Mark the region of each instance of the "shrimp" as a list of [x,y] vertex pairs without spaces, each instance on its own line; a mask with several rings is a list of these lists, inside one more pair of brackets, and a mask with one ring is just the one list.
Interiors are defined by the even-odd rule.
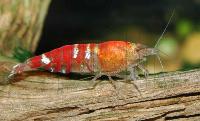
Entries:
[[34,57],[30,58],[23,63],[18,64],[14,66],[8,78],[12,77],[17,74],[19,74],[25,71],[29,71],[34,70],[40,68],[54,72],[59,72],[65,74],[72,72],[81,73],[89,73],[94,75],[93,82],[99,78],[104,75],[108,76],[109,80],[113,82],[112,76],[119,77],[120,72],[127,69],[130,73],[128,79],[132,80],[136,80],[138,76],[135,70],[137,68],[141,69],[144,73],[147,78],[149,71],[142,66],[142,63],[146,61],[148,56],[156,55],[163,69],[163,66],[159,56],[159,50],[155,47],[157,47],[159,42],[163,36],[168,26],[171,21],[174,11],[173,12],[164,30],[161,35],[156,44],[153,48],[149,48],[145,45],[132,43],[127,41],[119,41],[115,40],[98,43],[79,44],[67,45],[61,47]]
[[[109,80],[113,80],[110,76],[116,76],[120,72],[127,69],[131,74],[130,78],[133,80],[136,80],[136,75],[133,68],[136,67],[143,68],[140,64],[145,60],[144,58],[149,55],[157,54],[157,51],[153,48],[144,48],[141,44],[137,44],[125,41],[108,41],[103,43],[95,44],[97,43],[81,44],[67,45],[42,54],[41,55],[30,58],[23,63],[18,64],[14,66],[9,76],[10,78],[14,75],[19,74],[26,71],[37,70],[35,69],[41,68],[47,70],[51,72],[59,72],[65,74],[72,72],[79,73],[90,73],[96,76],[92,79],[94,81],[103,75],[109,76]],[[149,73],[146,70],[145,73]]]

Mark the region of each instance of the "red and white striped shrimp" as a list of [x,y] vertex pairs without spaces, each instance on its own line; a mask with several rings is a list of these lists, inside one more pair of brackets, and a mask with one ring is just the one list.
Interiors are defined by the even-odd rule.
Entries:
[[115,76],[119,77],[118,73],[122,71],[127,69],[130,73],[130,75],[124,78],[131,80],[136,80],[137,76],[138,76],[134,68],[139,67],[144,72],[147,77],[149,71],[145,69],[141,64],[145,60],[145,56],[154,55],[158,53],[157,49],[153,48],[147,48],[140,44],[136,44],[124,41],[109,41],[101,43],[97,44],[93,43],[87,44],[82,44],[66,45],[62,47],[55,49],[51,51],[38,56],[33,57],[29,59],[23,63],[18,64],[14,66],[9,77],[11,77],[16,74],[19,74],[25,71],[36,70],[34,69],[42,68],[48,70],[52,72],[60,72],[66,74],[71,72],[82,73],[89,73],[95,75],[92,81],[94,81],[103,75],[109,76],[108,77],[111,82],[114,80],[110,76]]
[[19,74],[26,71],[34,70],[38,68],[42,68],[53,72],[70,73],[68,72],[86,73],[90,73],[95,75],[92,80],[94,81],[103,75],[107,75],[112,82],[111,76],[118,76],[117,74],[122,71],[126,69],[130,72],[129,80],[136,80],[137,75],[134,68],[139,67],[144,73],[147,77],[148,71],[140,64],[145,61],[146,61],[146,57],[152,55],[157,55],[158,58],[163,69],[163,67],[160,58],[158,55],[158,49],[156,49],[157,46],[172,19],[174,12],[174,10],[163,32],[157,42],[154,48],[148,48],[140,44],[137,44],[125,41],[109,41],[97,44],[96,43],[84,44],[65,45],[65,46],[55,49],[51,51],[38,56],[33,57],[24,62],[14,66],[9,76],[10,77],[16,74]]
[[[82,44],[66,45],[62,47],[55,49],[51,51],[38,56],[33,57],[29,59],[23,63],[18,64],[14,66],[10,76],[17,74],[19,74],[25,71],[27,71],[34,70],[38,68],[42,68],[50,71],[53,72],[70,73],[68,72],[86,73],[90,73],[95,74],[95,78],[92,80],[96,80],[99,77],[103,75],[108,75],[110,80],[111,79],[110,75],[111,76],[115,75],[123,70],[124,70],[131,67],[139,66],[138,60],[139,61],[145,57],[143,56],[152,55],[155,49],[145,48],[139,44],[136,44],[124,41],[109,41],[98,44],[93,43],[87,44]],[[133,77],[134,73],[131,78],[135,81],[135,77]]]

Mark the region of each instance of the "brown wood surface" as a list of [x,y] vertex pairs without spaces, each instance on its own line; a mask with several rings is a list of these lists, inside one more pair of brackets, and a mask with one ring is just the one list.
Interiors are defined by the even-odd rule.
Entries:
[[90,121],[99,120],[117,120],[121,121],[126,120],[171,120],[175,121],[190,120],[200,120],[200,69],[195,70],[180,72],[173,72],[151,76],[147,79],[141,79],[134,81],[141,93],[138,92],[133,84],[124,82],[119,80],[115,82],[116,89],[106,80],[101,82],[95,89],[91,89],[93,83],[88,80],[84,81],[68,79],[66,76],[60,76],[51,73],[38,71],[25,73],[20,76],[15,77],[15,81],[12,84],[0,85],[0,120],[13,121],[28,121],[32,120],[37,121],[44,121],[48,120],[57,121],[66,121],[73,120],[77,121],[84,120]]

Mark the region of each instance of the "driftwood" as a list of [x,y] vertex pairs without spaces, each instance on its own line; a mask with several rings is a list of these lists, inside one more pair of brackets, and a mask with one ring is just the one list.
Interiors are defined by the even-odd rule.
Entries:
[[176,120],[174,121],[183,120],[200,120],[200,68],[195,70],[180,72],[175,72],[153,75],[146,79],[142,79],[134,81],[141,93],[141,96],[132,83],[126,83],[120,80],[115,82],[116,90],[108,81],[104,80],[94,89],[91,89],[93,83],[90,81],[73,80],[61,75],[60,76],[51,73],[38,71],[25,73],[18,77],[16,77],[16,80],[10,84],[0,86],[0,120],[13,121],[21,121],[26,120],[43,121],[47,120],[60,121],[66,121],[73,120],[77,121],[84,120],[147,120]]
[[30,51],[34,52],[36,48],[42,31],[44,19],[45,19],[48,9],[51,0],[0,0],[0,51],[0,55],[8,56],[12,56],[13,52],[16,47],[20,47]]

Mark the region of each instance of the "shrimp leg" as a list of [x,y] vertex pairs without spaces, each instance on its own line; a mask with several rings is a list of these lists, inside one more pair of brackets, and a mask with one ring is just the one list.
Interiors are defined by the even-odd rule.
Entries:
[[149,75],[149,71],[142,65],[140,64],[139,63],[137,67],[141,70],[143,70],[141,71],[145,74],[144,75],[146,79]]
[[94,89],[101,81],[102,80],[98,80],[96,83],[95,81],[102,76],[101,72],[99,73],[97,73],[91,81],[93,82],[93,85],[91,89]]
[[[129,67],[129,70],[131,74],[130,73],[131,77],[133,76],[134,77],[133,75],[134,75],[138,76],[137,72],[135,70],[136,66],[137,67],[141,70],[143,70],[141,71],[145,74],[144,75],[146,79],[149,75],[149,73],[147,69],[145,69],[145,68],[141,63],[145,62],[146,60],[146,58],[143,58],[142,60],[137,63],[132,65],[132,66]],[[131,78],[131,79],[135,79],[133,78]]]
[[129,81],[130,79],[134,81],[135,79],[136,81],[138,77],[139,78],[138,74],[135,67],[129,67],[128,70],[130,73],[130,75],[128,77]]
[[109,81],[116,90],[116,85],[114,84],[114,80],[112,79],[110,75],[108,75]]
[[111,76],[116,74],[113,72],[113,74],[111,73],[104,73],[104,74],[100,72],[99,73],[98,72],[92,80],[90,80],[94,83],[93,88],[95,88],[101,81],[102,80],[98,80],[96,83],[95,81],[99,78],[104,75],[108,76],[109,80],[109,81],[116,90],[116,87],[114,83],[114,81]]

